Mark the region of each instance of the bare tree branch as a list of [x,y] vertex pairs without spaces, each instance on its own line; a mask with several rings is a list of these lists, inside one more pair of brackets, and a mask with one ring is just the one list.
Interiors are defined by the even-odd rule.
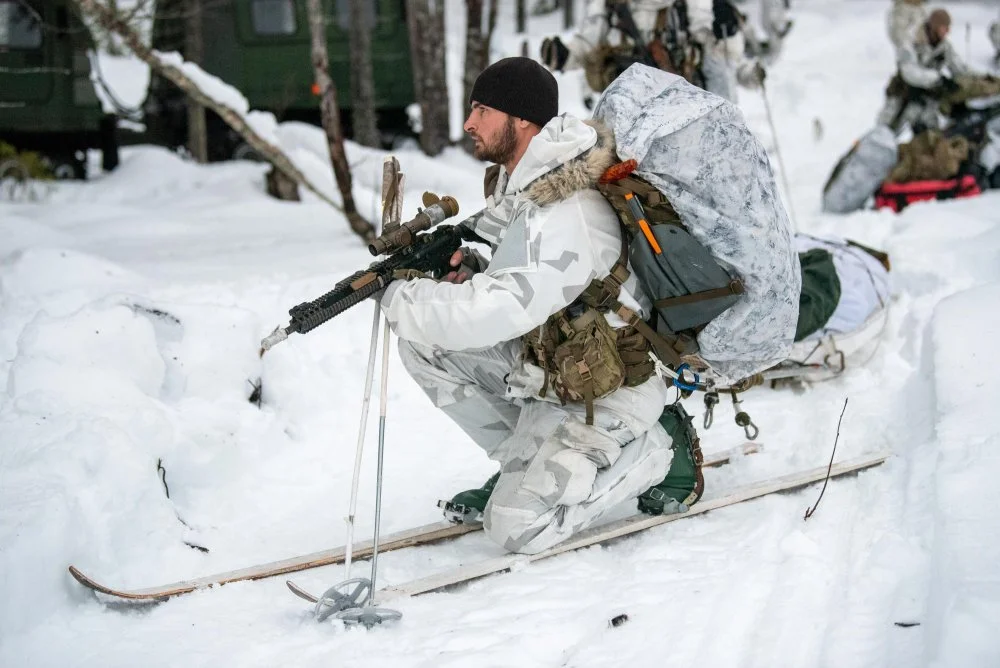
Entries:
[[342,196],[344,204],[343,210],[353,231],[368,242],[375,238],[375,228],[358,213],[352,194],[352,176],[347,162],[343,144],[343,135],[336,95],[336,89],[329,74],[329,61],[326,40],[325,23],[320,0],[308,0],[308,10],[311,38],[311,52],[313,68],[320,93],[321,120],[327,139],[329,153],[337,184]]
[[213,110],[234,130],[241,135],[254,150],[288,177],[306,188],[335,209],[344,212],[346,208],[337,204],[308,180],[281,150],[256,133],[235,110],[205,94],[190,77],[178,68],[166,62],[142,42],[135,30],[119,16],[112,12],[104,5],[96,0],[74,0],[81,14],[89,17],[107,30],[120,36],[127,47],[155,71],[179,87],[195,102]]

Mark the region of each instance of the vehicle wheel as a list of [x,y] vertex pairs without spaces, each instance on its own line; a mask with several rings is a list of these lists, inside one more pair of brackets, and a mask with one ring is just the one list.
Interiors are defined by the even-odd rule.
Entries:
[[53,176],[58,180],[86,180],[86,164],[80,154],[69,155],[49,156],[48,161]]
[[0,161],[0,199],[7,199],[11,201],[23,201],[27,199],[30,186],[30,174],[27,166],[15,157]]

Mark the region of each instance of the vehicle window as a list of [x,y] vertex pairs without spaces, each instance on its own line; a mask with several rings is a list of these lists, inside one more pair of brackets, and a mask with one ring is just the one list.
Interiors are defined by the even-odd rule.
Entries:
[[0,0],[0,48],[12,48],[29,49],[41,47],[42,42],[42,27],[34,12],[25,6],[10,0]]
[[[336,0],[336,17],[338,26],[345,31],[349,31],[351,26],[350,17],[350,10],[351,0]],[[372,31],[375,27],[378,10],[378,0],[371,0],[364,3],[364,15],[365,25]]]
[[295,33],[297,29],[295,11],[295,4],[293,0],[253,0],[251,8],[253,29],[257,35],[290,35]]

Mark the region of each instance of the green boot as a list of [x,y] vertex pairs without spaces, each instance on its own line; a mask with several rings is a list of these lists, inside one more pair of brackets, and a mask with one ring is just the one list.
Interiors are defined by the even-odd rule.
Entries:
[[677,403],[665,408],[659,421],[672,439],[673,457],[667,474],[663,481],[649,489],[638,497],[638,508],[641,512],[653,515],[669,514],[684,512],[702,496],[704,489],[704,480],[701,468],[703,459],[697,434],[692,424],[693,418]]
[[483,513],[500,475],[499,471],[486,481],[484,485],[479,488],[467,490],[457,494],[449,501],[440,500],[437,505],[443,509],[445,517],[455,523],[481,522]]

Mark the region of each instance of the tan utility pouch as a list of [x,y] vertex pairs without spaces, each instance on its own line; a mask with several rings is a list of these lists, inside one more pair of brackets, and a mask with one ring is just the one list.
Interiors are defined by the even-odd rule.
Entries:
[[583,68],[588,85],[594,92],[602,92],[616,77],[615,64],[616,47],[602,42],[596,46],[583,57]]
[[571,321],[566,318],[565,311],[555,314],[544,324],[526,335],[525,340],[528,354],[545,372],[545,383],[539,395],[544,397],[550,385],[562,402],[581,401],[586,402],[586,422],[593,425],[593,402],[608,395],[621,387],[625,381],[625,367],[618,353],[617,334],[601,312],[588,308],[583,314]]

